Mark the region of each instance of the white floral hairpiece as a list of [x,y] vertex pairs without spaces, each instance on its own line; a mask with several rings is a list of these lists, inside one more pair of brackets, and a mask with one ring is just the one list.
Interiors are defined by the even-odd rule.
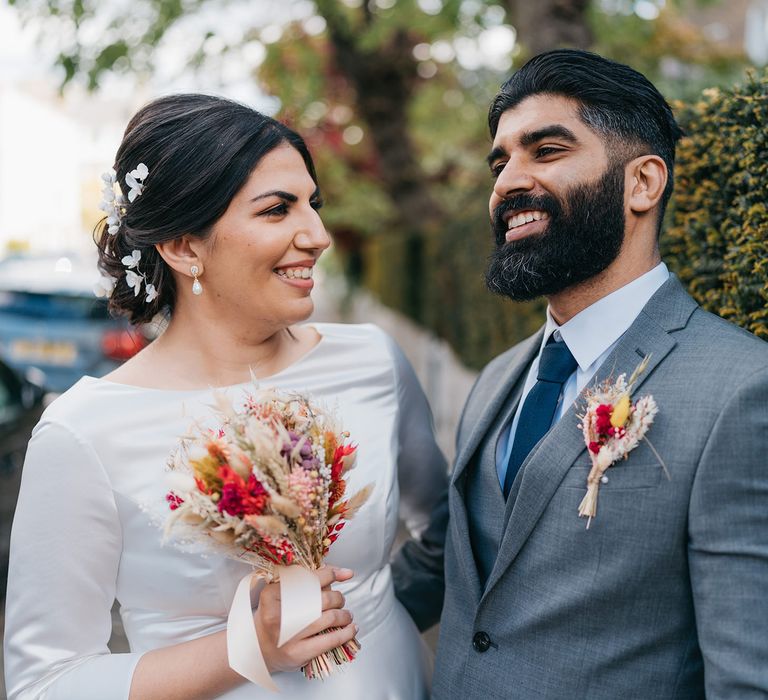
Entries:
[[150,303],[159,295],[153,284],[147,282],[146,276],[140,271],[139,264],[141,257],[141,251],[136,249],[132,251],[131,255],[123,257],[121,261],[126,269],[126,284],[133,289],[136,297],[140,294],[142,283],[145,283],[146,302]]
[[[125,182],[129,187],[127,198],[123,195],[114,169],[101,175],[104,185],[102,192],[102,199],[99,208],[107,214],[108,233],[113,236],[117,234],[128,202],[132,203],[136,198],[142,194],[149,171],[145,163],[139,163],[137,167],[126,175]],[[158,292],[153,284],[147,282],[146,277],[138,267],[141,256],[140,250],[133,250],[131,255],[123,257],[121,261],[126,270],[126,282],[134,291],[135,296],[140,295],[142,283],[145,284],[146,302],[149,303],[158,297]],[[94,292],[97,297],[110,297],[118,280],[108,275],[102,275],[94,286]]]
[[94,295],[100,298],[110,297],[113,291],[117,281],[116,279],[110,276],[102,274],[99,279],[95,284],[93,288]]
[[99,208],[107,214],[108,233],[113,236],[118,232],[122,217],[125,210],[125,199],[118,187],[118,193],[115,192],[116,178],[116,174],[113,169],[101,175],[104,185],[102,191],[102,199]]
[[[142,194],[146,179],[149,173],[148,167],[142,162],[125,176],[125,181],[129,188],[127,201],[121,190],[120,186],[117,182],[116,174],[113,169],[101,175],[104,185],[102,192],[102,199],[99,208],[107,214],[108,233],[113,236],[118,232],[122,219],[125,214],[127,202],[133,202],[136,198]],[[117,192],[114,190],[117,184]]]
[[148,168],[144,163],[140,163],[137,168],[127,174],[125,180],[129,187],[128,198],[129,202],[133,202],[136,198],[142,194],[144,183],[144,181],[148,175]]

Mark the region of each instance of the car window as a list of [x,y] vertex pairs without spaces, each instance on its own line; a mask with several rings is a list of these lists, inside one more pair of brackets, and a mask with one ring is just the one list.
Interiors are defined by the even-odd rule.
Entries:
[[8,410],[12,405],[14,403],[12,395],[8,387],[4,383],[0,383],[0,422],[1,422]]
[[22,316],[40,318],[51,318],[68,320],[87,319],[105,319],[109,318],[106,301],[100,299],[59,294],[46,294],[10,291],[1,291],[0,296],[0,313],[9,313]]
[[9,369],[4,365],[0,365],[0,424],[12,419],[17,415],[21,404],[20,395],[20,385],[18,381]]

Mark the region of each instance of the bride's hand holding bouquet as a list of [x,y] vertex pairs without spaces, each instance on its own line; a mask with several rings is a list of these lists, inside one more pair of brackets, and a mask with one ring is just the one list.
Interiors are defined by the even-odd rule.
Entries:
[[349,610],[343,609],[345,602],[343,594],[330,588],[333,583],[346,581],[353,577],[352,570],[329,567],[323,567],[316,572],[321,587],[323,612],[319,618],[282,646],[278,645],[281,626],[281,602],[279,582],[269,583],[260,591],[258,608],[254,611],[254,621],[260,649],[269,672],[294,672],[305,666],[309,661],[324,654],[330,646],[337,647],[350,643],[354,639],[357,629]]

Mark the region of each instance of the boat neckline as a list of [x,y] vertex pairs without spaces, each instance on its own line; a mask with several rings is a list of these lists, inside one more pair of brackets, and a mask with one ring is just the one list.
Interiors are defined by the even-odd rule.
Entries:
[[218,386],[204,386],[193,388],[168,388],[145,386],[124,383],[84,374],[81,380],[86,380],[90,383],[129,390],[151,392],[175,394],[194,394],[206,392],[231,390],[248,386],[258,386],[271,381],[296,368],[302,364],[317,352],[320,347],[325,345],[328,337],[327,333],[321,333],[318,324],[308,324],[315,329],[320,337],[317,343],[305,353],[292,363],[275,373],[264,377],[253,377],[248,380],[228,385]]

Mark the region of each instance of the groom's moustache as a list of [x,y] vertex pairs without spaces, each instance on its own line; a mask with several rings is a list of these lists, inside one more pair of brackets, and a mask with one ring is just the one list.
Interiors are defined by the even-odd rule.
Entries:
[[560,214],[562,208],[556,198],[550,194],[537,196],[526,194],[519,194],[504,200],[494,209],[492,220],[492,231],[496,245],[500,247],[506,244],[506,234],[508,226],[504,219],[505,214],[511,211],[520,210],[537,210],[545,212],[549,215],[550,222]]

